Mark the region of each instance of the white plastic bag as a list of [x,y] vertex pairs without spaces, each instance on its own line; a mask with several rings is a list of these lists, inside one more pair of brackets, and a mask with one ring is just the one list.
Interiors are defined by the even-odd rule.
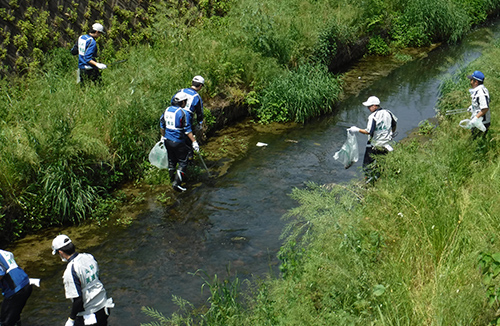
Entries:
[[459,122],[459,126],[466,129],[471,129],[470,119],[464,119]]
[[340,161],[344,166],[346,170],[353,164],[358,161],[359,156],[359,152],[357,138],[355,134],[347,131],[347,138],[346,142],[342,145],[341,149],[334,154],[333,159]]
[[167,169],[168,167],[168,154],[163,141],[159,141],[152,149],[149,154],[149,160],[151,164],[161,169]]
[[470,119],[465,119],[460,121],[459,126],[464,128],[467,129],[471,129],[474,127],[478,129],[483,132],[487,131],[486,130],[486,128],[482,122],[483,121],[483,117],[481,117],[477,119],[473,119],[475,123],[471,123],[472,120]]

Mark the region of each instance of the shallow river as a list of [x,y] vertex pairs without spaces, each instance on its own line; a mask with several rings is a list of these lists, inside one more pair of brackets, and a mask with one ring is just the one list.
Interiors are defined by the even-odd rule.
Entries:
[[[18,242],[10,248],[31,276],[42,278],[42,287],[34,290],[23,314],[23,325],[63,325],[69,313],[69,301],[65,299],[61,279],[65,264],[50,254],[50,240],[60,232],[71,234],[75,243],[99,243],[80,250],[92,253],[100,264],[102,281],[117,305],[110,318],[110,325],[138,325],[152,320],[140,311],[141,306],[152,307],[167,315],[177,310],[171,299],[173,294],[199,305],[207,299],[207,289],[201,294],[202,278],[189,274],[199,270],[225,279],[227,267],[241,278],[265,277],[266,273],[278,274],[278,262],[276,255],[281,244],[280,235],[285,222],[280,217],[297,204],[288,197],[294,187],[303,188],[308,181],[324,184],[347,182],[353,178],[361,178],[360,162],[347,170],[331,156],[340,148],[346,137],[345,126],[356,125],[364,129],[369,111],[360,104],[370,95],[378,96],[382,102],[382,107],[390,109],[399,119],[397,140],[401,140],[422,121],[434,117],[439,85],[442,79],[479,56],[482,48],[499,34],[499,29],[497,24],[474,32],[460,45],[439,47],[427,55],[383,75],[358,93],[349,97],[339,104],[336,113],[294,128],[278,132],[254,132],[249,141],[249,149],[246,155],[232,164],[226,174],[178,196],[176,205],[166,207],[161,205],[151,195],[140,208],[144,211],[127,226],[117,226],[92,229],[49,230]],[[377,73],[377,65],[372,62],[359,75],[358,82],[369,80]],[[358,140],[362,157],[367,136],[359,135]],[[256,142],[268,143],[266,147],[255,147]],[[46,248],[43,254],[33,254],[41,247]]]

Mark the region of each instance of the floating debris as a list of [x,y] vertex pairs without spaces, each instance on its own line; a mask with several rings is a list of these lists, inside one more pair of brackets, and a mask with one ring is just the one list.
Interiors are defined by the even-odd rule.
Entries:
[[232,236],[231,241],[236,242],[243,242],[249,240],[245,237],[241,236],[234,236],[236,237],[233,237]]
[[286,138],[285,142],[294,143],[298,143],[298,141],[297,140],[287,139]]
[[264,147],[268,145],[268,144],[260,142],[259,142],[255,145],[259,147]]

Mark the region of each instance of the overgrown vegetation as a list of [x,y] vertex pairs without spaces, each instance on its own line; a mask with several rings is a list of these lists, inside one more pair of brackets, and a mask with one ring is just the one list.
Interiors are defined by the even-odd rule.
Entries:
[[[383,168],[381,177],[372,187],[355,182],[330,188],[310,183],[308,189],[294,190],[292,196],[300,205],[285,216],[290,223],[283,234],[285,243],[280,252],[282,278],[269,280],[256,286],[253,293],[235,313],[224,320],[225,325],[497,325],[500,288],[500,204],[496,199],[500,194],[500,151],[497,102],[494,96],[491,103],[493,124],[486,136],[472,139],[470,131],[459,127],[460,115],[438,116],[439,125],[435,128],[425,123],[421,128],[433,141],[422,143],[409,141],[399,144],[394,152],[380,159]],[[479,69],[486,74],[485,83],[491,94],[499,94],[500,81],[498,77],[500,48],[496,46],[484,52],[482,57],[443,83],[440,109],[467,107],[470,101],[467,73]],[[197,314],[187,314],[175,321],[175,325],[216,325],[221,323],[195,323]],[[165,321],[160,325],[174,325]]]

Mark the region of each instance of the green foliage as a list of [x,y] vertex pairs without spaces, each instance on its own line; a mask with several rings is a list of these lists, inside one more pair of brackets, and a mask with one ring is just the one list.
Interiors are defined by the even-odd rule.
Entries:
[[368,45],[368,53],[372,54],[377,55],[385,56],[390,54],[390,50],[389,47],[385,41],[378,35],[372,37],[369,42]]
[[147,307],[142,307],[141,309],[143,313],[152,318],[153,318],[159,322],[155,322],[144,324],[141,323],[141,326],[177,326],[181,325],[185,326],[194,325],[193,319],[191,313],[194,308],[192,304],[185,300],[177,296],[173,295],[172,300],[179,308],[179,312],[173,313],[170,318],[166,317],[160,312],[159,312],[153,308]]
[[259,94],[258,101],[260,106],[255,113],[261,122],[266,123],[273,121],[283,122],[284,121],[292,121],[303,122],[311,118],[316,117],[323,113],[332,112],[335,103],[340,95],[341,89],[339,80],[328,72],[325,66],[317,64],[302,64],[295,70],[286,71],[283,75],[275,77],[265,89]]
[[431,134],[433,130],[436,126],[427,120],[423,120],[425,121],[421,121],[418,125],[418,130],[419,134],[423,135],[427,135]]
[[335,18],[328,22],[325,28],[320,31],[317,43],[314,48],[312,56],[313,60],[329,67],[333,64],[336,57],[345,46],[349,45],[355,41],[359,34],[359,30],[360,26],[356,24],[356,21],[346,21],[336,18]]
[[93,208],[99,197],[98,192],[100,188],[90,185],[87,179],[88,172],[81,166],[71,164],[68,162],[58,162],[58,164],[54,164],[41,172],[42,176],[40,179],[44,194],[41,201],[48,211],[56,220],[60,218],[60,222],[70,221],[74,223],[85,219],[86,215]]
[[487,287],[488,305],[496,310],[500,305],[499,298],[500,300],[500,287],[497,278],[500,273],[500,253],[495,253],[493,254],[484,252],[480,254],[479,261],[479,265],[481,269],[483,276],[483,284]]
[[427,1],[425,0],[407,1],[401,11],[395,17],[391,29],[391,36],[394,40],[395,45],[400,47],[428,45],[432,42],[439,41],[445,41],[451,43],[455,43],[469,31],[470,25],[470,20],[468,15],[464,8],[458,3],[449,0]]
[[283,245],[278,254],[278,257],[281,261],[280,270],[284,279],[291,277],[296,274],[296,271],[300,269],[301,263],[301,259],[305,252],[305,248],[298,248],[296,241],[291,241],[284,246]]

